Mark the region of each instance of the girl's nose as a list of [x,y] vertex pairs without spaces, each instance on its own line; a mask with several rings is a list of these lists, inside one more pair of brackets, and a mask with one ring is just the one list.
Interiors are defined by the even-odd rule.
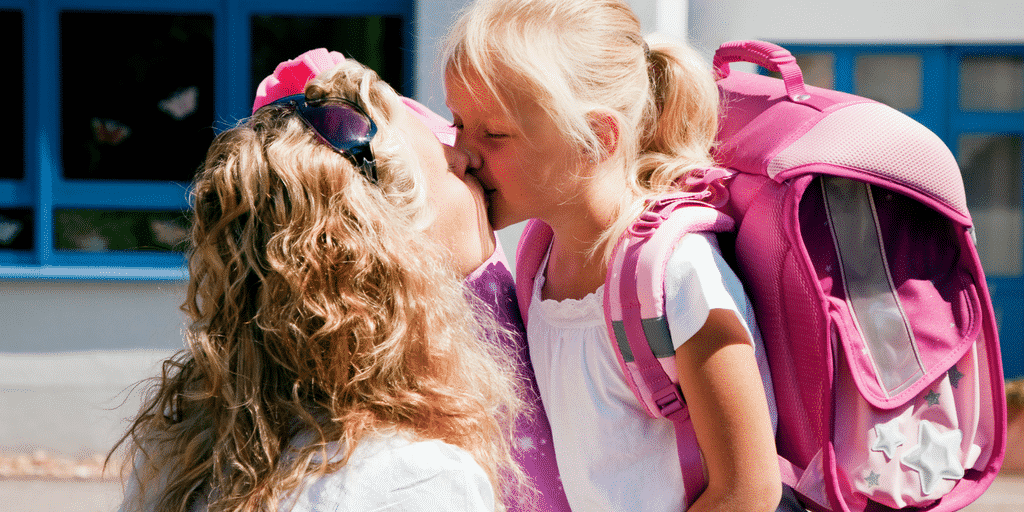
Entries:
[[455,148],[460,151],[461,151],[467,155],[469,159],[468,165],[469,169],[476,170],[481,168],[483,164],[482,159],[477,151],[474,151],[473,147],[467,143],[466,139],[460,131],[455,140]]

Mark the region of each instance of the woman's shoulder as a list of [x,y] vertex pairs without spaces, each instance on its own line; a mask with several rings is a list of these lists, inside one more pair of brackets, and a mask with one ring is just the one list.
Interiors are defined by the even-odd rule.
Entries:
[[379,468],[391,469],[406,468],[413,471],[442,471],[452,469],[478,469],[483,474],[483,470],[466,450],[438,439],[417,440],[404,433],[373,434],[362,441],[353,452],[353,456],[348,465],[353,470],[373,470]]
[[361,440],[347,463],[336,471],[309,481],[294,498],[282,502],[282,509],[299,511],[324,510],[400,510],[404,511],[433,510],[494,510],[494,494],[490,481],[483,469],[467,451],[439,440],[416,440],[403,433],[372,434]]

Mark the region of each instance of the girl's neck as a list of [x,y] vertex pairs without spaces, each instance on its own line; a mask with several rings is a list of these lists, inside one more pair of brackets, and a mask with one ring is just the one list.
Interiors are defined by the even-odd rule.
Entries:
[[[542,298],[551,300],[580,299],[593,292],[604,282],[607,268],[604,258],[605,251],[603,245],[595,247],[632,199],[621,178],[613,177],[615,173],[603,173],[605,179],[591,178],[581,186],[577,201],[563,205],[547,221],[554,233],[550,255],[545,271],[545,282],[541,292]],[[615,243],[614,239],[604,243]]]

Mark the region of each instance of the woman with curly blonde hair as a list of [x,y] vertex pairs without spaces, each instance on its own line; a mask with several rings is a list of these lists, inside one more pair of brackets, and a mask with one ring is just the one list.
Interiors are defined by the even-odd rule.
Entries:
[[216,137],[195,182],[187,299],[182,307],[190,319],[185,350],[166,362],[145,403],[121,442],[134,464],[122,509],[176,511],[337,510],[503,510],[524,492],[524,476],[512,453],[511,431],[522,410],[521,381],[514,374],[516,357],[492,339],[507,335],[480,301],[469,299],[460,279],[495,250],[479,184],[466,171],[467,157],[441,145],[414,110],[371,70],[322,48],[281,64],[260,86],[252,117]]

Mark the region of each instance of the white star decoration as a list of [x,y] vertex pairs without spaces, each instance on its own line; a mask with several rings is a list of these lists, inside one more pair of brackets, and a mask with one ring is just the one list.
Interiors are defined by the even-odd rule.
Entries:
[[930,495],[940,479],[953,480],[958,480],[964,477],[964,469],[959,460],[962,432],[957,429],[941,433],[928,420],[921,420],[919,431],[919,444],[902,458],[903,464],[917,471],[920,477],[922,492],[925,496]]
[[900,418],[896,417],[886,423],[876,424],[874,428],[877,436],[875,443],[871,448],[872,451],[883,452],[889,460],[893,459],[895,454],[895,449],[905,443],[907,439],[899,430],[899,422]]
[[536,445],[535,441],[532,437],[528,436],[518,437],[518,443],[519,447],[523,452],[527,452],[532,451],[536,449]]

